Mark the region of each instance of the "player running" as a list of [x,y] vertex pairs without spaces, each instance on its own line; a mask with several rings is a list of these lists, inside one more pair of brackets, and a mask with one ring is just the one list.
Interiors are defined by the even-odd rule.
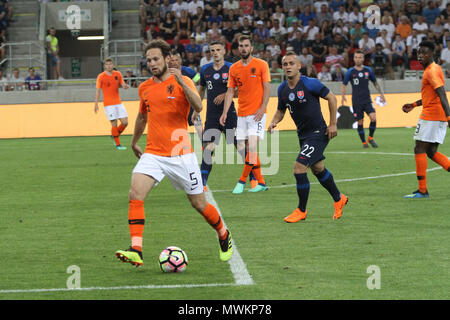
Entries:
[[[203,139],[204,149],[201,167],[201,171],[204,190],[207,191],[207,181],[212,169],[212,156],[215,146],[219,144],[221,132],[225,134],[226,142],[228,144],[234,143],[237,149],[237,142],[235,137],[235,133],[237,122],[237,116],[233,101],[227,115],[225,126],[223,126],[218,122],[223,111],[225,96],[231,63],[224,60],[225,50],[224,46],[222,42],[217,41],[210,44],[210,48],[213,59],[213,63],[207,64],[203,67],[200,73],[200,83],[199,90],[200,98],[203,99],[207,91],[207,111]],[[250,179],[253,188],[258,182],[250,172]],[[245,160],[245,147],[239,150],[244,162]],[[198,115],[195,111],[193,118]]]
[[[258,181],[258,185],[249,190],[249,192],[256,192],[268,190],[261,172],[260,161],[257,151],[258,143],[258,139],[264,139],[264,135],[266,120],[266,110],[270,95],[270,74],[268,65],[265,61],[252,56],[253,48],[250,36],[240,36],[238,47],[241,59],[232,65],[229,70],[229,79],[227,84],[228,88],[226,93],[223,112],[220,118],[220,125],[225,126],[229,109],[231,106],[236,86],[238,89],[238,116],[236,132],[237,148],[239,150],[247,149],[243,172],[239,180],[232,193],[235,194],[241,194],[244,190],[247,179],[252,169],[255,176]],[[248,140],[248,147],[246,147],[246,140]]]
[[[107,58],[104,62],[104,69],[105,71],[99,74],[96,81],[96,93],[94,111],[96,114],[99,109],[98,104],[101,92],[103,89],[103,101],[105,113],[112,126],[111,131],[111,136],[114,142],[114,145],[117,150],[126,150],[126,147],[121,145],[119,136],[124,131],[128,124],[128,116],[125,108],[121,101],[119,93],[119,86],[125,89],[129,89],[129,85],[124,82],[122,75],[119,71],[114,70],[114,63],[111,58]],[[120,125],[117,127],[118,121],[120,121]]]
[[[171,68],[175,68],[181,70],[182,75],[187,76],[195,83],[199,82],[200,76],[195,70],[191,68],[186,66],[182,66],[182,58],[179,52],[172,52],[170,61],[169,66]],[[202,134],[203,130],[202,121],[200,116],[197,112],[194,118],[194,111],[191,107],[188,119],[188,126],[194,126],[196,132],[201,142],[202,139]]]
[[419,189],[411,194],[404,196],[406,198],[428,198],[429,194],[427,188],[426,173],[427,175],[427,156],[446,170],[450,172],[450,162],[447,156],[438,151],[439,144],[443,144],[446,135],[447,125],[450,127],[450,109],[446,94],[444,76],[441,67],[433,61],[435,46],[432,42],[426,41],[420,42],[418,53],[418,59],[424,68],[424,73],[422,79],[421,95],[422,99],[415,102],[403,105],[402,109],[406,114],[418,106],[423,106],[414,135],[415,143],[414,154],[415,152],[416,172],[418,181]]
[[[206,201],[201,182],[201,175],[197,160],[192,148],[187,130],[187,117],[191,106],[199,113],[202,108],[202,103],[194,84],[191,79],[182,75],[180,70],[175,68],[167,68],[170,60],[170,47],[164,40],[154,40],[149,43],[145,49],[147,64],[153,76],[139,86],[140,109],[136,119],[135,128],[132,140],[132,150],[139,159],[133,171],[129,196],[129,207],[128,220],[131,239],[131,247],[127,250],[118,250],[115,255],[122,261],[137,266],[143,266],[142,246],[145,218],[144,201],[150,191],[161,182],[166,175],[176,189],[184,189],[191,204],[217,232],[219,239],[219,256],[222,261],[226,261],[230,259],[233,252],[231,234],[225,227],[217,209]],[[148,130],[147,137],[147,144],[144,152],[137,143],[145,130],[146,125]]]
[[[375,75],[370,67],[363,65],[364,59],[364,53],[360,50],[356,50],[354,54],[354,60],[355,66],[350,68],[347,72],[344,78],[342,88],[342,105],[345,105],[346,101],[346,86],[350,80],[351,81],[352,89],[352,103],[355,119],[357,120],[358,126],[357,132],[358,132],[364,148],[369,148],[368,144],[370,144],[374,148],[378,148],[378,146],[373,139],[376,128],[376,112],[372,104],[369,87],[369,80],[372,81],[381,96],[381,102],[385,103],[385,97],[383,92],[376,79]],[[364,115],[364,111],[368,115],[370,119],[368,143],[367,142],[365,138],[365,134],[363,125]]]
[[[298,207],[288,216],[284,218],[284,222],[293,223],[306,219],[307,213],[306,207],[310,189],[310,184],[306,173],[309,167],[321,184],[332,195],[335,209],[333,219],[339,219],[342,215],[344,206],[348,203],[348,197],[339,192],[332,175],[324,166],[324,151],[329,141],[337,135],[337,121],[336,117],[337,107],[337,100],[333,93],[317,79],[305,77],[300,74],[301,64],[295,52],[288,51],[282,60],[282,67],[287,79],[278,87],[278,107],[268,128],[270,134],[283,118],[287,109],[289,109],[290,114],[297,127],[297,132],[301,149],[294,165],[294,172],[299,200]],[[327,99],[330,112],[330,121],[327,127],[321,111],[320,98]]]

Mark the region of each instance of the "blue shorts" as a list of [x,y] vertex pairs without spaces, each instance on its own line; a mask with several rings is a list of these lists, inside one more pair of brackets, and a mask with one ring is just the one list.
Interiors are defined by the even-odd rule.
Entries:
[[235,135],[237,123],[237,115],[235,110],[231,109],[228,113],[226,121],[224,126],[220,125],[220,122],[219,122],[221,114],[219,115],[207,115],[205,123],[203,138],[203,142],[214,142],[215,144],[219,144],[220,138],[221,133],[225,133],[226,137],[226,143],[229,144],[234,143],[235,139]]
[[52,66],[56,66],[59,60],[58,56],[54,55],[55,54],[48,53],[48,57],[51,62]]
[[325,130],[320,130],[320,132],[316,133],[304,138],[299,139],[300,148],[300,152],[297,157],[296,161],[306,166],[306,167],[310,167],[320,161],[325,159],[325,156],[323,155],[324,151],[327,146],[329,141],[328,137],[325,133]]
[[357,105],[358,104],[353,105],[353,113],[354,117],[356,120],[360,120],[364,118],[364,112],[368,115],[375,112],[375,110],[373,107],[372,103],[365,103],[367,104],[363,104]]

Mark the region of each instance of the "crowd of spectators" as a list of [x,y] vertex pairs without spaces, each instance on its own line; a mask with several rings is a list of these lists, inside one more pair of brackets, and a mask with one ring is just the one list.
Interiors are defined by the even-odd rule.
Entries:
[[[420,42],[425,39],[430,40],[437,44],[435,61],[441,64],[447,75],[450,76],[450,53],[447,47],[447,42],[450,38],[450,1],[444,0],[318,0],[260,0],[248,1],[226,0],[140,0],[140,20],[145,41],[160,38],[169,42],[173,50],[179,52],[183,58],[183,64],[197,70],[208,60],[208,42],[219,40],[226,44],[227,51],[226,60],[233,62],[239,60],[238,44],[237,40],[240,35],[251,35],[254,43],[253,55],[267,61],[274,75],[280,73],[281,57],[289,50],[295,51],[299,56],[303,64],[302,73],[308,76],[317,77],[324,81],[341,81],[346,70],[353,65],[353,54],[358,48],[365,52],[365,64],[372,66],[377,75],[394,80],[394,68],[400,67],[417,70],[421,68],[417,61],[417,49]],[[368,8],[375,4],[380,10],[380,18],[376,28],[369,24],[373,12]],[[273,81],[281,81],[281,77],[276,76]],[[140,66],[145,69],[145,61]]]
[[[8,0],[0,0],[0,62],[4,60],[5,58],[6,50],[4,45],[7,41],[7,32],[9,24],[12,22],[13,8],[8,2]],[[1,69],[1,64],[0,67]]]

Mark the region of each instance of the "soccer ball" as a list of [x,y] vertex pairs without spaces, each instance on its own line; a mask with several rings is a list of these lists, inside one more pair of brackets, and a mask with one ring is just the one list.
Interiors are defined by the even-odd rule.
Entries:
[[178,247],[174,246],[169,246],[160,253],[159,257],[159,261],[160,267],[163,272],[182,272],[186,269],[188,262],[188,258],[186,254],[183,250]]

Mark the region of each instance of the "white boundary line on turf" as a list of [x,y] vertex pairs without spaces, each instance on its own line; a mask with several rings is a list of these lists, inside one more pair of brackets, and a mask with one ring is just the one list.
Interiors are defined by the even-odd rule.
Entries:
[[175,285],[152,285],[130,286],[102,287],[90,287],[75,289],[62,288],[40,289],[24,289],[0,290],[0,294],[17,293],[32,293],[55,292],[69,292],[86,291],[109,290],[124,290],[147,289],[163,289],[186,288],[213,287],[236,286],[236,283],[213,283],[209,284],[197,284]]
[[[249,285],[253,285],[254,282],[251,276],[246,269],[246,265],[239,253],[233,239],[232,241],[234,251],[231,258],[228,262],[232,273],[234,277],[235,283],[223,283],[201,284],[170,285],[152,285],[130,286],[102,287],[90,287],[75,289],[61,288],[39,289],[22,289],[0,290],[0,294],[23,293],[33,293],[56,292],[65,292],[88,291],[113,290],[122,290],[145,289],[165,289],[188,288],[217,287]],[[220,215],[226,228],[226,225],[217,203],[208,187],[208,190],[205,194],[207,201],[216,207]]]
[[[389,174],[377,176],[373,176],[356,178],[351,178],[345,179],[335,180],[336,183],[346,182],[350,182],[368,180],[384,178],[400,176],[414,174],[416,174],[416,171],[409,171],[411,172],[406,172],[393,174]],[[326,152],[332,154],[376,154],[387,155],[410,156],[414,156],[414,154],[406,153],[398,153],[376,152],[349,152],[343,151],[341,152],[338,151],[334,152]],[[286,185],[269,186],[269,189],[274,189],[292,187],[297,185],[295,184],[284,184]],[[216,193],[223,192],[230,192],[233,190],[211,190],[210,192]],[[429,172],[441,169],[443,168],[441,166],[432,168],[426,170]],[[278,152],[281,153],[299,153],[297,152],[292,152],[289,151],[285,152]],[[310,185],[319,184],[319,182],[311,182]]]
[[[239,253],[237,248],[233,239],[232,240],[233,250],[233,254],[231,258],[228,262],[230,266],[231,271],[233,274],[235,281],[235,285],[253,285],[254,282],[251,276],[246,269],[246,265]],[[208,190],[205,194],[207,201],[217,209],[222,219],[224,226],[227,227],[219,208],[208,186]]]

